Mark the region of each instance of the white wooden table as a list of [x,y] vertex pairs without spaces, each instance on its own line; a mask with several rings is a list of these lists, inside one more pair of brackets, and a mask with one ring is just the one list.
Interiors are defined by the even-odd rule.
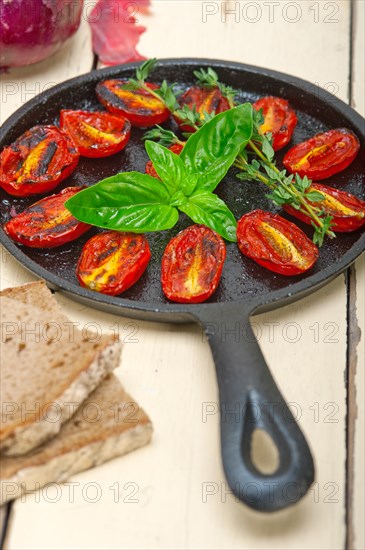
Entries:
[[[129,455],[74,477],[74,495],[68,485],[17,501],[7,514],[3,507],[1,514],[8,549],[191,549],[364,549],[364,309],[365,263],[364,254],[350,270],[317,293],[290,306],[252,319],[262,330],[260,344],[270,367],[286,399],[297,406],[301,426],[312,448],[316,464],[316,483],[298,506],[272,515],[261,515],[239,504],[227,493],[220,460],[218,414],[202,419],[204,403],[217,403],[217,390],[213,363],[208,346],[198,328],[133,321],[87,308],[58,294],[58,298],[70,318],[82,326],[91,321],[96,322],[105,330],[118,326],[125,341],[123,361],[117,372],[126,388],[142,404],[153,420],[155,432],[152,444]],[[147,57],[205,57],[239,61],[293,74],[331,91],[364,115],[364,0],[247,2],[226,2],[226,22],[222,14],[223,3],[197,0],[154,0],[149,15],[136,14],[147,29],[140,42],[140,52]],[[1,122],[24,102],[53,84],[89,71],[93,65],[88,24],[84,20],[79,32],[59,54],[42,64],[1,75]],[[3,250],[0,260],[2,287],[13,286],[35,279]],[[207,482],[214,488],[215,495],[206,496],[204,492]],[[300,338],[292,338],[290,327],[300,327]]]

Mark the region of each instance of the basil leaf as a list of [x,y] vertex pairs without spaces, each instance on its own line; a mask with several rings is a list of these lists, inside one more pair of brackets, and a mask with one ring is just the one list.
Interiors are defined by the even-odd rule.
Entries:
[[147,140],[145,143],[145,147],[149,157],[151,160],[157,173],[171,195],[178,189],[181,187],[184,179],[187,175],[186,169],[179,155],[177,155],[165,147],[153,141]]
[[186,203],[187,199],[186,195],[184,194],[182,190],[179,190],[175,192],[175,193],[172,197],[170,202],[170,206],[175,206],[179,208],[181,205]]
[[156,178],[136,172],[122,173],[106,179],[91,187],[81,191],[69,199],[65,204],[74,217],[84,222],[106,229],[139,233],[168,229],[174,226],[178,219],[178,211],[169,204],[171,197],[162,183]]
[[188,215],[194,222],[203,224],[211,228],[228,241],[237,242],[236,231],[236,221],[232,213],[224,202],[215,194],[207,192],[200,192],[190,196],[186,203],[178,208]]
[[160,180],[149,175],[131,171],[131,172],[118,173],[101,181],[95,185],[81,191],[69,199],[68,203],[99,207],[119,205],[122,200],[124,205],[132,205],[142,203],[154,203],[169,204],[171,195]]
[[184,180],[182,184],[182,190],[185,194],[187,196],[191,195],[195,189],[200,178],[199,174],[189,174]]
[[189,173],[196,173],[201,176],[195,190],[213,191],[226,174],[239,152],[248,142],[252,134],[252,104],[246,103],[228,111],[218,114],[195,133],[190,136],[179,156]]

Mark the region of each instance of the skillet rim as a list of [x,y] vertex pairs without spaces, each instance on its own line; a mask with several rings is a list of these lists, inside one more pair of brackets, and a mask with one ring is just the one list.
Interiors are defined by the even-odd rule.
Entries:
[[[229,302],[193,304],[169,304],[150,303],[109,296],[88,290],[50,272],[29,258],[5,233],[1,227],[0,234],[0,242],[11,255],[24,267],[47,282],[51,288],[60,290],[73,299],[99,309],[112,313],[146,320],[168,322],[187,322],[208,317],[210,312],[223,308],[228,304],[244,311],[247,315],[271,310],[298,300],[324,286],[349,267],[365,249],[365,233],[352,245],[339,261],[306,278],[281,289],[270,291],[243,302]],[[309,81],[277,71],[237,62],[205,58],[165,58],[158,60],[158,68],[171,65],[210,66],[215,68],[229,69],[278,80],[285,84],[290,85],[320,101],[326,101],[355,127],[361,140],[365,141],[365,119],[343,101],[325,90],[318,88],[315,95],[309,90],[313,86]],[[139,66],[139,61],[121,65],[99,69],[68,79],[41,93],[17,109],[5,122],[0,129],[0,147],[6,144],[6,138],[16,124],[36,106],[47,101],[53,97],[72,88],[74,84],[90,83],[105,78],[116,77],[122,71],[130,71]]]

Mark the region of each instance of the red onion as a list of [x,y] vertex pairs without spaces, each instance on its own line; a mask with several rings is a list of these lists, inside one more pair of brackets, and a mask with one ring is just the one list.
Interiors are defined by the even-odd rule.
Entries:
[[40,61],[55,53],[67,39],[73,35],[79,27],[83,4],[83,0],[0,0],[0,68],[25,66]]

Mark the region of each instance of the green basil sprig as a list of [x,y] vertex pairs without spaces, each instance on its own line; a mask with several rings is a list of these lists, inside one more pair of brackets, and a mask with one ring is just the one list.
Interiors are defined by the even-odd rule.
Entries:
[[245,147],[252,135],[252,106],[248,103],[217,115],[188,139],[181,154],[177,155],[161,145],[151,141],[146,141],[146,150],[160,179],[137,172],[120,173],[106,179],[87,189],[81,191],[68,200],[65,204],[74,217],[86,223],[108,229],[140,233],[170,229],[178,222],[178,210],[185,213],[195,222],[207,225],[229,241],[236,242],[236,222],[232,213],[224,202],[212,192],[223,178],[241,150]]
[[138,233],[168,229],[174,226],[178,220],[178,213],[175,207],[170,206],[171,195],[162,182],[148,175],[137,172],[119,173],[106,179],[89,188],[81,191],[68,200],[65,204],[74,217],[86,223],[110,230],[131,231]]

